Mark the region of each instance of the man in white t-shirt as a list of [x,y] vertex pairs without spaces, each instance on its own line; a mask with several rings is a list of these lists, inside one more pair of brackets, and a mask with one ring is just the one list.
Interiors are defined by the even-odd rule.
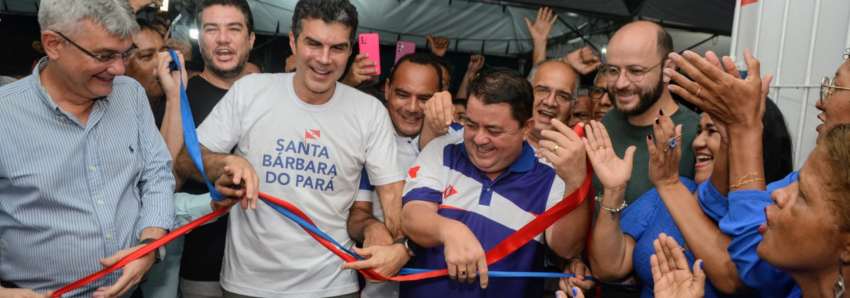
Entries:
[[[394,137],[398,152],[397,159],[403,169],[409,169],[420,152],[419,135],[421,131],[425,117],[422,107],[432,98],[443,97],[452,98],[448,92],[442,92],[442,74],[441,67],[436,57],[428,53],[416,53],[403,57],[394,67],[387,79],[384,92],[387,103],[387,108],[394,127]],[[364,171],[357,200],[352,207],[349,219],[349,230],[353,239],[357,242],[362,243],[364,248],[377,244],[384,245],[393,243],[376,243],[375,236],[368,238],[356,232],[366,230],[360,225],[381,225],[384,218],[380,202],[369,180],[369,175]],[[366,284],[361,294],[362,298],[379,297],[383,298],[398,297],[399,286],[397,282]],[[401,238],[398,244],[403,245],[407,238]],[[351,264],[344,267],[357,267],[357,264]]]
[[[302,0],[295,6],[290,41],[297,65],[295,74],[254,74],[237,81],[198,129],[207,176],[217,179],[221,174],[231,175],[242,189],[225,189],[224,193],[243,197],[243,202],[249,201],[253,210],[235,208],[231,212],[221,279],[224,297],[356,297],[358,286],[355,271],[340,269],[341,260],[311,237],[297,225],[265,204],[257,204],[256,189],[291,203],[306,213],[318,227],[344,246],[353,246],[347,228],[348,214],[357,193],[361,172],[365,168],[376,188],[385,211],[386,224],[360,232],[368,236],[372,233],[383,235],[381,243],[391,243],[400,236],[400,197],[405,173],[398,164],[397,152],[387,111],[380,103],[362,92],[335,82],[342,74],[352,50],[357,23],[357,10],[347,1]],[[373,246],[367,264],[385,277],[394,275],[410,258],[401,245]],[[235,147],[234,155],[226,154]]]

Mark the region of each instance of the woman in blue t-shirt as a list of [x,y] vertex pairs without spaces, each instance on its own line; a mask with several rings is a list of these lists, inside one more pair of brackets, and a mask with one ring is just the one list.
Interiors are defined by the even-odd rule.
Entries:
[[[648,139],[650,155],[650,179],[656,187],[645,194],[622,212],[622,217],[617,225],[618,210],[612,207],[624,206],[622,198],[616,198],[620,184],[628,181],[626,170],[631,170],[631,150],[626,151],[627,160],[620,160],[602,143],[609,142],[604,126],[597,122],[592,125],[595,141],[588,142],[588,151],[598,176],[605,187],[604,195],[600,203],[605,211],[600,213],[591,244],[591,263],[597,276],[605,280],[618,280],[626,277],[633,269],[644,282],[642,297],[652,297],[652,280],[649,259],[653,252],[653,242],[661,232],[667,234],[683,247],[689,263],[693,265],[697,257],[706,260],[707,272],[709,279],[705,291],[707,297],[723,297],[727,294],[739,294],[756,296],[754,291],[742,284],[735,267],[726,249],[731,239],[722,233],[714,220],[703,212],[695,198],[697,184],[706,182],[714,170],[715,162],[725,163],[726,139],[721,136],[723,129],[722,125],[714,123],[709,115],[704,114],[698,127],[698,135],[692,144],[696,157],[696,182],[678,175],[678,165],[681,154],[679,146],[671,143],[682,127],[675,128],[670,118],[659,114],[659,121],[654,126],[658,142]],[[791,154],[790,142],[785,143],[777,140],[789,138],[780,110],[772,102],[763,119],[763,125],[771,131],[771,137],[762,140],[767,144],[773,144],[774,152],[781,154]],[[790,164],[781,168],[784,173],[771,173],[780,178],[791,171]],[[612,258],[611,254],[623,256]]]
[[[798,181],[771,193],[760,190],[747,190],[731,192],[730,196],[746,196],[756,200],[770,198],[775,203],[764,208],[767,220],[757,231],[764,237],[757,249],[759,258],[791,276],[795,284],[787,297],[843,297],[846,289],[842,268],[850,264],[850,124],[841,124],[830,129],[809,156],[800,172]],[[696,298],[702,297],[697,289],[702,278],[698,275],[690,276],[690,270],[681,261],[659,265],[658,259],[652,262],[654,280],[665,280],[662,286],[655,288],[656,297]],[[672,259],[664,253],[659,253],[658,258]],[[667,248],[677,247],[673,244]]]

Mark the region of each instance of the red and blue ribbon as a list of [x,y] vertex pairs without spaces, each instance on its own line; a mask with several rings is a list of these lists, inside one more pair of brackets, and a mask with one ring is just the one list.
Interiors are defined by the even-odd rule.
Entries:
[[[584,202],[591,188],[592,168],[588,166],[587,175],[580,188],[512,234],[486,253],[487,265],[492,264],[499,261],[536,237],[559,219],[568,214]],[[104,276],[152,252],[156,249],[228,211],[230,208],[221,208],[169,233],[165,236],[144,246],[123,258],[115,264],[72,283],[56,291],[52,297],[58,297]],[[315,226],[314,222],[304,213],[294,205],[264,193],[260,192],[259,196],[261,200],[283,215],[301,226],[307,233],[332,252],[347,262],[353,262],[365,259],[339,243]],[[215,188],[205,175],[202,158],[193,119],[181,74],[181,115],[186,149],[195,165],[200,170],[209,189],[212,199],[219,201],[225,199]],[[448,275],[447,269],[437,269],[439,270],[403,268],[396,277],[384,277],[371,269],[357,270],[367,278],[377,280],[407,281],[424,279]],[[492,277],[559,278],[574,277],[574,274],[540,272],[522,272],[490,271],[488,275]],[[171,69],[178,70],[181,68],[176,51],[169,50],[173,60]],[[579,136],[583,136],[583,126],[577,126],[573,129]],[[585,276],[586,280],[596,280],[589,276]]]

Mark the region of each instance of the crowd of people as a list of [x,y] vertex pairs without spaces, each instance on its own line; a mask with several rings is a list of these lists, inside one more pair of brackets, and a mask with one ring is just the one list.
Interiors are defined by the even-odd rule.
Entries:
[[[248,62],[255,39],[253,15],[247,0],[201,0],[195,12],[202,71],[187,70],[193,47],[187,38],[171,38],[168,21],[138,19],[135,13],[157,0],[42,0],[37,12],[44,54],[27,77],[0,81],[0,169],[0,297],[51,297],[62,287],[114,263],[181,226],[225,207],[229,212],[109,274],[62,295],[68,297],[546,297],[557,290],[556,297],[844,297],[843,265],[850,264],[850,65],[847,56],[832,79],[824,77],[816,107],[820,109],[817,146],[799,171],[792,169],[792,143],[781,111],[767,96],[772,75],[761,75],[758,60],[746,51],[747,77],[743,78],[732,60],[712,53],[674,52],[672,38],[660,25],[646,21],[628,22],[611,37],[605,62],[586,46],[557,59],[546,59],[548,36],[558,16],[546,7],[526,23],[533,42],[533,67],[527,75],[507,68],[485,67],[483,55],[472,55],[456,93],[450,86],[455,67],[445,57],[450,40],[428,35],[430,51],[410,54],[396,61],[385,81],[377,81],[375,63],[360,53],[347,65],[355,48],[359,12],[346,0],[300,0],[294,8],[285,73],[262,73],[263,67]],[[285,200],[306,213],[320,230],[364,259],[346,263],[260,198],[260,192]],[[496,261],[487,253],[564,202],[574,207]],[[395,276],[404,268],[447,271],[445,276],[402,282],[375,279]],[[490,276],[502,272],[567,272],[556,284],[543,278]],[[192,124],[183,109],[186,101],[191,109]],[[196,127],[197,143],[186,133]],[[582,76],[594,85],[581,87]],[[581,198],[580,189],[594,189]],[[200,156],[201,171],[192,158]]]

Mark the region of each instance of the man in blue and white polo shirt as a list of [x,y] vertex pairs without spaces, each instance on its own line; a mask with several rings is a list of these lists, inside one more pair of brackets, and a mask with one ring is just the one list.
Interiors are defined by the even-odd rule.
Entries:
[[[490,283],[487,274],[488,270],[509,271],[539,271],[543,267],[545,246],[567,259],[577,256],[582,249],[589,226],[589,204],[584,203],[533,240],[488,268],[485,253],[580,186],[586,175],[585,155],[580,138],[562,125],[563,134],[546,130],[543,135],[551,140],[542,142],[537,152],[552,162],[552,167],[540,163],[533,148],[526,142],[535,124],[532,118],[533,93],[530,83],[516,71],[500,68],[485,71],[469,84],[470,94],[467,106],[467,124],[463,136],[443,136],[432,141],[423,150],[410,170],[404,189],[402,223],[404,234],[421,247],[408,267],[434,269],[448,268],[449,276],[402,283],[400,297],[541,297],[542,280],[525,278],[502,278]],[[473,284],[478,277],[481,286]]]

